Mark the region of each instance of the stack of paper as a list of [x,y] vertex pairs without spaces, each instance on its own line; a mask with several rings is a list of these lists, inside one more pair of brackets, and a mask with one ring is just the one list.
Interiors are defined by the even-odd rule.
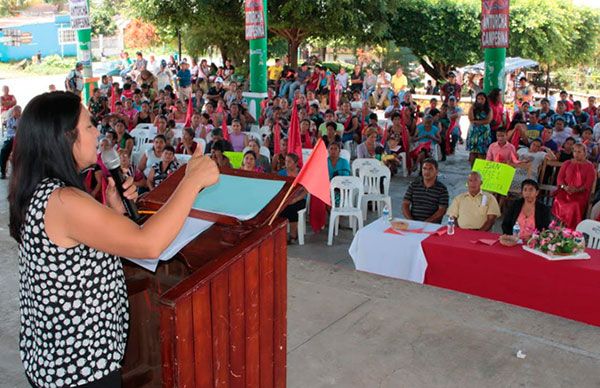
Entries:
[[214,223],[200,219],[188,217],[185,222],[179,233],[173,241],[162,253],[158,259],[137,259],[125,258],[128,260],[137,264],[150,271],[155,272],[159,261],[168,261],[184,247],[193,240],[200,234],[212,226]]

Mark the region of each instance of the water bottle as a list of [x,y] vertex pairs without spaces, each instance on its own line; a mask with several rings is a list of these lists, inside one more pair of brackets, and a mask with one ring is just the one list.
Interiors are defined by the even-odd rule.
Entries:
[[454,235],[455,231],[455,221],[454,217],[448,217],[447,226],[447,234],[450,235]]
[[390,221],[392,220],[392,216],[389,207],[386,205],[385,204],[382,211],[382,215],[385,221]]
[[513,227],[512,233],[514,237],[518,240],[519,239],[520,231],[520,227],[518,223],[515,223]]

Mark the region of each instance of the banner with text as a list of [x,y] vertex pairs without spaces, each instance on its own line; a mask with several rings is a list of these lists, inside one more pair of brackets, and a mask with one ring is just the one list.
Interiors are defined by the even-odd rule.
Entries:
[[91,28],[88,9],[87,0],[70,0],[69,3],[71,26],[72,30],[82,30]]
[[482,48],[509,48],[509,12],[510,4],[509,0],[482,0],[481,38],[481,44]]
[[497,193],[503,195],[507,195],[508,192],[515,174],[515,168],[507,164],[489,161],[481,159],[476,159],[474,164],[472,170],[480,173],[483,181],[481,189],[485,191]]
[[264,13],[263,0],[245,0],[245,39],[248,40],[260,39],[265,37],[265,20]]

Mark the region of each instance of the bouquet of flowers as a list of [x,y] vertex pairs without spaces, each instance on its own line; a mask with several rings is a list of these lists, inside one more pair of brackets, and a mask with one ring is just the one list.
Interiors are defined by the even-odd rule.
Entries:
[[539,233],[536,229],[527,243],[528,248],[537,250],[552,256],[563,256],[574,255],[583,252],[585,248],[585,241],[581,232],[571,230],[553,221],[550,225],[549,229],[544,230]]

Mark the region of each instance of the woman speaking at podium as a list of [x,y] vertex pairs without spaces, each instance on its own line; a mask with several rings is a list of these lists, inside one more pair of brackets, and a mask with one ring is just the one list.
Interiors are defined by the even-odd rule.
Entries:
[[[126,344],[128,325],[128,302],[124,275],[119,256],[135,258],[157,258],[178,234],[198,192],[218,180],[218,169],[212,160],[196,152],[188,163],[185,176],[166,204],[141,227],[124,216],[125,208],[111,178],[107,192],[107,206],[100,204],[85,192],[80,172],[96,163],[98,131],[90,120],[90,114],[82,105],[79,97],[66,91],[41,94],[32,100],[23,111],[13,156],[14,165],[9,190],[10,214],[10,234],[19,244],[20,300],[20,354],[28,379],[33,386],[42,387],[80,386],[91,387],[117,387],[121,385],[120,370]],[[125,197],[136,200],[134,183],[130,179],[124,183]]]

